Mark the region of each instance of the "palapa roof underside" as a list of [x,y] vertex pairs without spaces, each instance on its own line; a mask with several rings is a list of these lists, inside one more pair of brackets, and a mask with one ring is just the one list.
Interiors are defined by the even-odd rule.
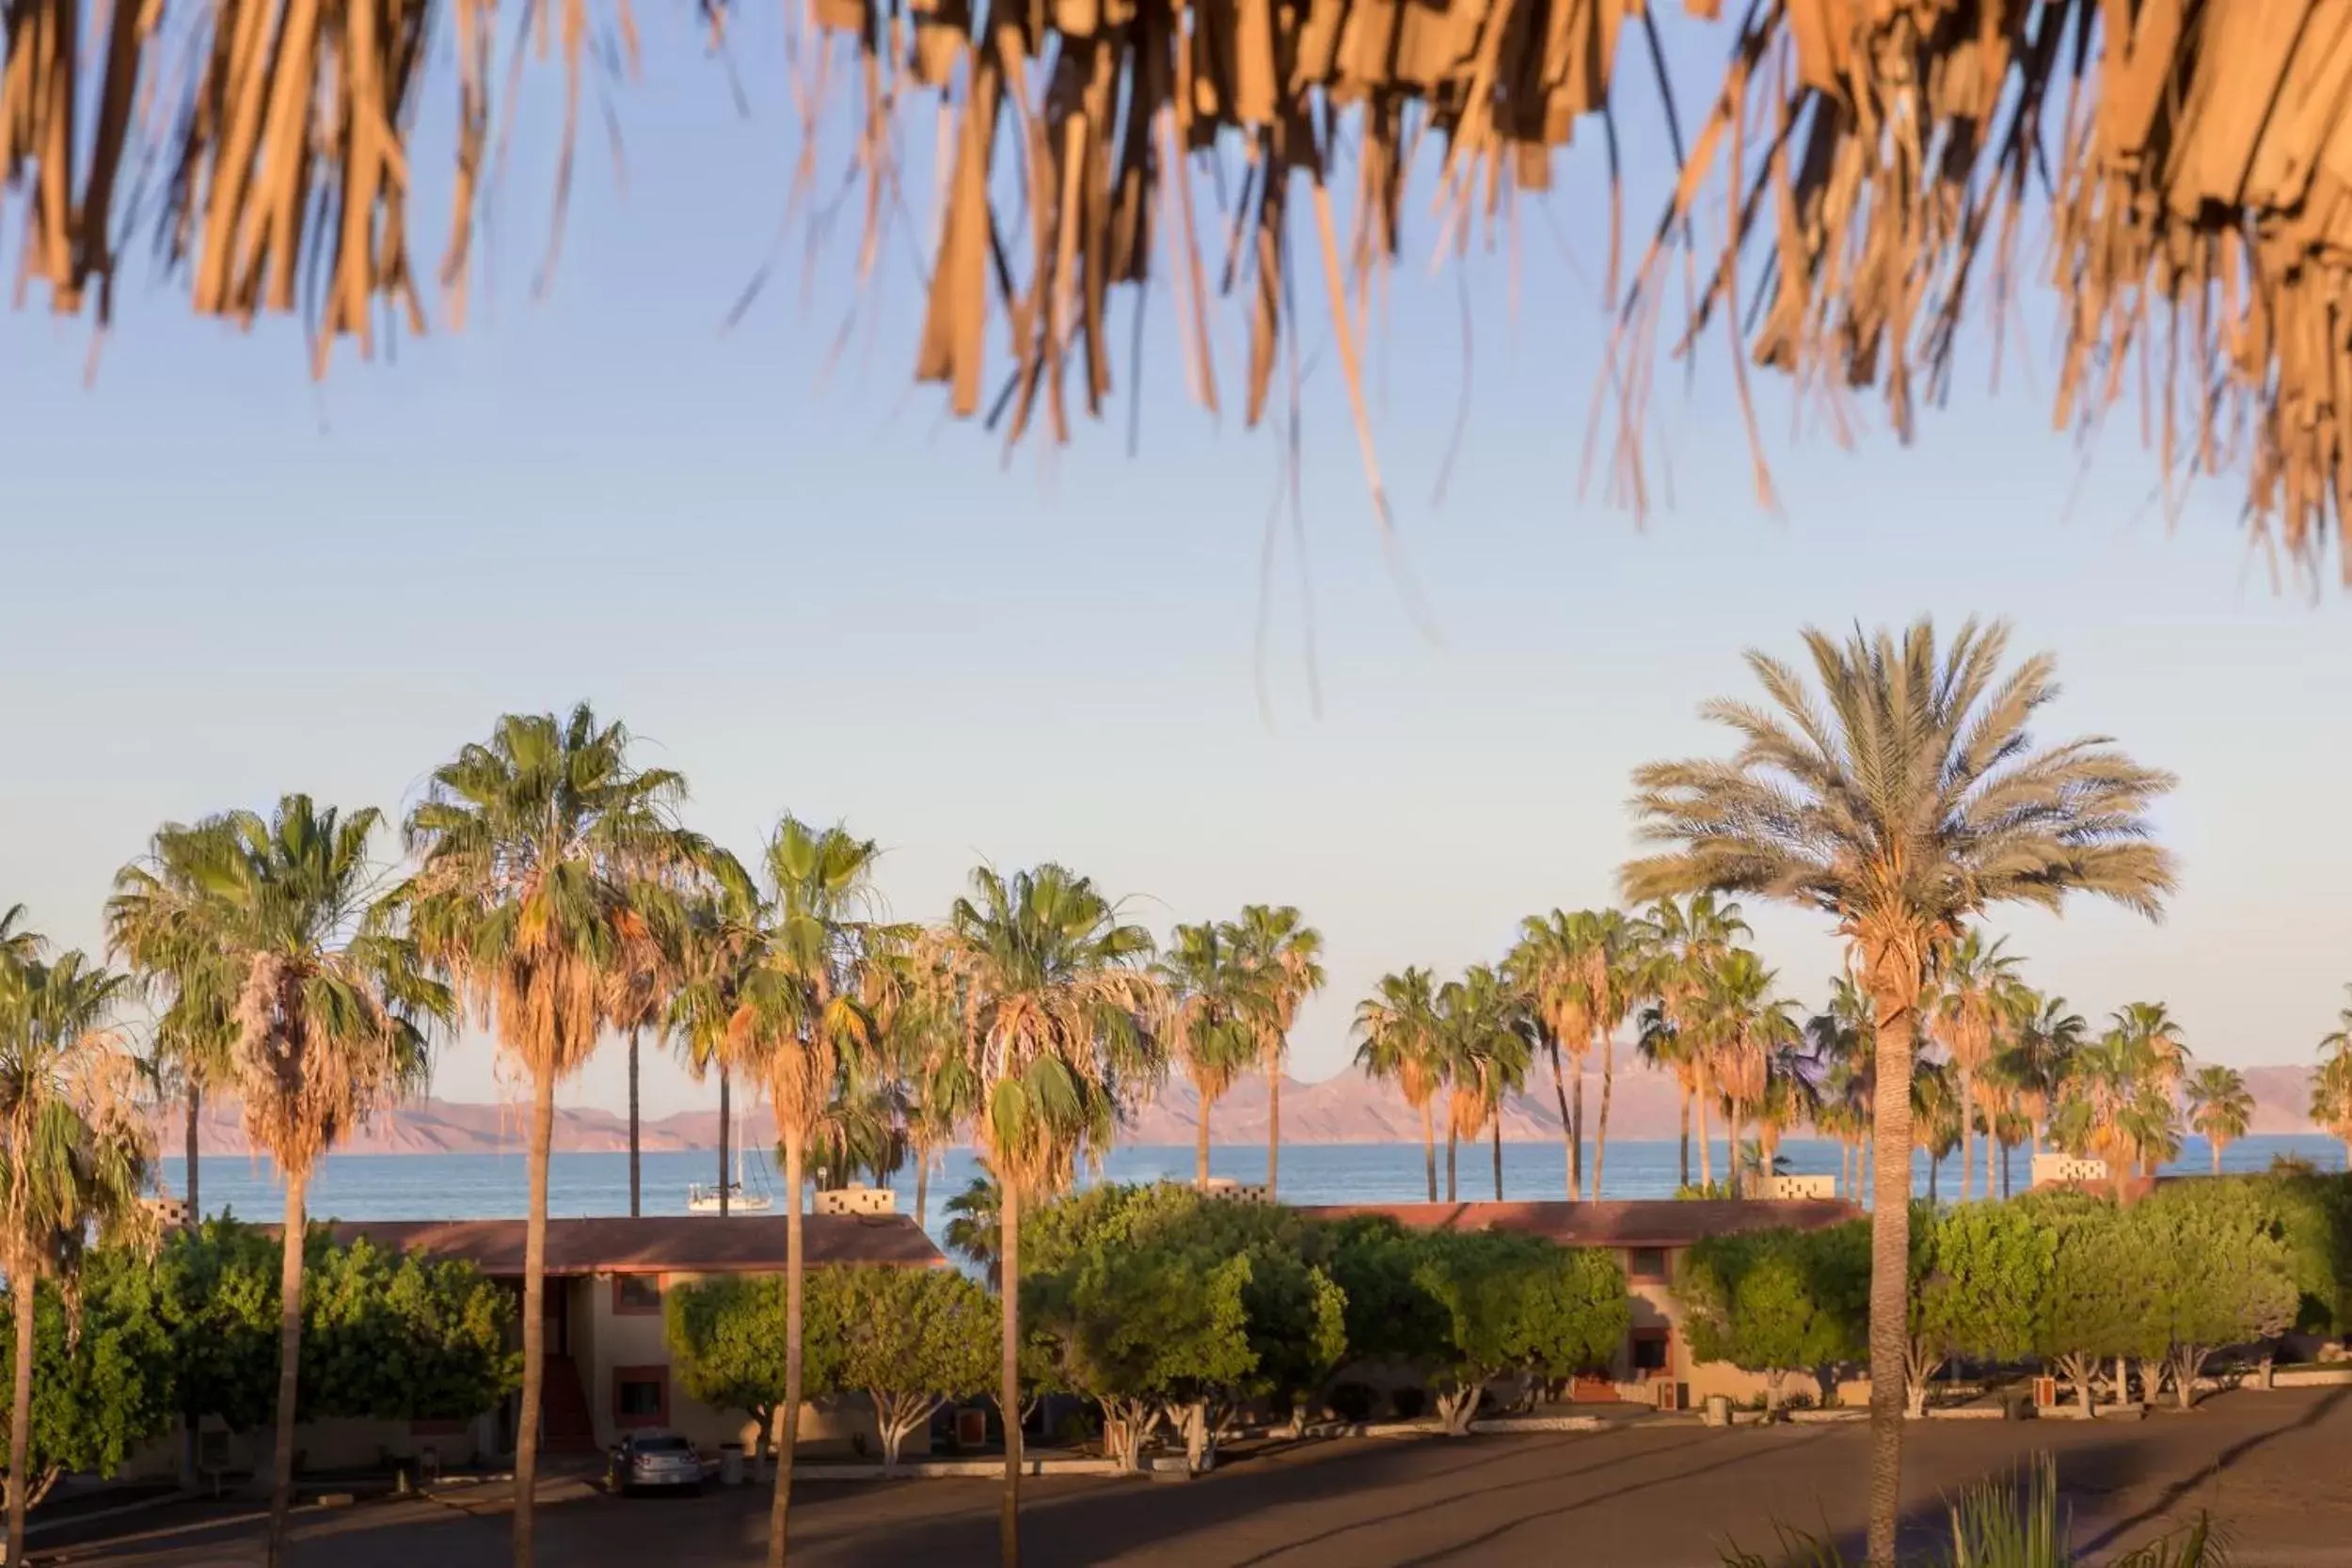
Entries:
[[[2241,475],[2250,517],[2311,562],[2344,500],[2344,401],[2352,388],[2352,0],[1756,0],[1735,21],[1690,0],[1726,50],[1720,91],[1692,132],[1672,198],[1609,287],[1618,310],[1603,388],[1612,490],[1641,505],[1643,411],[1659,356],[1722,330],[1745,410],[1748,363],[1778,369],[1832,409],[1868,388],[1900,436],[1947,390],[1956,345],[1972,327],[1999,347],[2003,316],[2034,279],[2052,291],[2064,324],[2055,423],[2086,434],[2125,399],[2169,476]],[[1251,318],[1243,408],[1262,415],[1286,329],[1327,323],[1370,463],[1361,384],[1366,290],[1394,253],[1406,184],[1434,168],[1444,238],[1457,244],[1522,191],[1543,187],[1581,120],[1600,122],[1576,150],[1611,160],[1611,226],[1619,222],[1612,90],[1632,50],[1635,90],[1664,90],[1656,20],[1634,0],[787,0],[793,27],[827,35],[830,69],[794,71],[804,127],[844,99],[868,220],[861,277],[897,185],[898,119],[945,95],[937,239],[915,374],[946,387],[954,413],[1068,439],[1073,404],[1099,413],[1121,349],[1106,328],[1106,300],[1165,256],[1196,399],[1225,402],[1207,348],[1212,279],[1227,279]],[[544,0],[502,13],[480,0],[7,0],[0,157],[24,230],[23,265],[61,309],[106,313],[128,229],[147,227],[199,313],[306,312],[322,372],[335,341],[424,329],[406,155],[423,73],[444,61],[458,73],[456,166],[433,307],[444,325],[463,325],[471,239],[506,114],[534,69],[566,94],[565,182],[583,75],[635,55],[629,0]],[[1181,168],[1205,151],[1247,160],[1241,198],[1214,233]]]

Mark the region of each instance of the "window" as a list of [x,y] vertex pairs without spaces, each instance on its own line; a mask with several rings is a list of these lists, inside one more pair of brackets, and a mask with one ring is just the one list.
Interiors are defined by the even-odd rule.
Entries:
[[1659,1282],[1669,1277],[1669,1264],[1667,1249],[1654,1246],[1630,1248],[1629,1259],[1629,1274],[1633,1281]]
[[1632,1369],[1637,1375],[1665,1372],[1669,1367],[1669,1339],[1667,1331],[1660,1329],[1638,1329],[1633,1332],[1630,1343],[1630,1360]]
[[656,1427],[667,1424],[667,1368],[656,1366],[613,1368],[612,1415],[616,1425],[623,1427]]
[[613,1281],[613,1314],[618,1315],[658,1315],[661,1310],[662,1295],[660,1276],[652,1275],[616,1275]]

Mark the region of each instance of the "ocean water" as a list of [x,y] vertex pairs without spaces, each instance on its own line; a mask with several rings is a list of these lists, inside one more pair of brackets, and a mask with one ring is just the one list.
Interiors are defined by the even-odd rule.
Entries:
[[[427,1219],[520,1217],[527,1208],[528,1169],[520,1151],[486,1154],[329,1155],[309,1189],[310,1212],[319,1219]],[[1279,1196],[1298,1204],[1419,1201],[1426,1196],[1422,1152],[1418,1144],[1286,1145],[1280,1153]],[[550,1158],[549,1213],[560,1218],[628,1213],[628,1164],[625,1152],[558,1152]],[[262,1222],[282,1213],[282,1194],[269,1162],[238,1155],[204,1155],[199,1194],[204,1210]],[[1671,1197],[1679,1179],[1678,1146],[1675,1141],[1613,1141],[1606,1152],[1605,1197]],[[716,1151],[649,1152],[642,1157],[642,1212],[650,1214],[685,1214],[689,1184],[717,1180]],[[1503,1144],[1503,1196],[1516,1200],[1565,1196],[1565,1149],[1555,1142]],[[2344,1147],[2333,1138],[2316,1134],[2248,1137],[2225,1150],[2224,1170],[2261,1171],[2280,1155],[2297,1156],[2326,1170],[2344,1169]],[[1195,1154],[1190,1147],[1136,1146],[1114,1148],[1091,1180],[1191,1180]],[[944,1202],[978,1174],[971,1154],[956,1149],[931,1173],[927,1222],[934,1238],[944,1229]],[[1491,1145],[1458,1149],[1458,1193],[1467,1201],[1495,1196]],[[1836,1174],[1840,1154],[1835,1143],[1799,1138],[1783,1144],[1782,1154],[1792,1174]],[[1213,1175],[1259,1182],[1265,1177],[1265,1149],[1259,1146],[1217,1146],[1211,1150]],[[2210,1171],[2210,1152],[2201,1140],[2190,1139],[2171,1172]],[[747,1158],[746,1184],[755,1191],[780,1186],[771,1161]],[[1954,1156],[1935,1172],[1936,1190],[1947,1200],[1958,1196],[1961,1162]],[[910,1170],[894,1182],[901,1212],[914,1212],[914,1180]],[[169,1190],[184,1192],[183,1161],[175,1154],[161,1162]],[[2011,1180],[2021,1192],[2027,1181],[2027,1159],[2021,1149],[2012,1155]],[[1931,1185],[1928,1162],[1915,1160],[1914,1189],[1924,1195]],[[1725,1154],[1720,1139],[1711,1151],[1719,1177]],[[1444,1154],[1439,1147],[1439,1183],[1443,1196]]]

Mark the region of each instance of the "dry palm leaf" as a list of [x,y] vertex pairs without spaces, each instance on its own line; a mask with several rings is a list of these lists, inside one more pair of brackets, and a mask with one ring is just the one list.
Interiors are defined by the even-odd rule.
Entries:
[[[2173,474],[2244,473],[2249,511],[2310,560],[2345,496],[2342,388],[2352,382],[2352,3],[2328,0],[1756,0],[1732,27],[1724,80],[1623,304],[1606,383],[1619,416],[1611,469],[1620,492],[1642,503],[1640,436],[1675,248],[1701,257],[1678,346],[1723,316],[1745,406],[1745,359],[1784,371],[1845,436],[1851,390],[1876,388],[1899,436],[1946,390],[1961,328],[1977,321],[1998,348],[2036,236],[2067,324],[2055,418],[2085,433],[2129,394]],[[1549,180],[1551,153],[1608,103],[1628,25],[1659,49],[1643,0],[811,0],[795,20],[833,46],[793,51],[792,86],[806,137],[795,188],[806,191],[825,98],[848,82],[866,220],[859,270],[873,268],[879,228],[902,202],[895,134],[923,102],[940,105],[941,186],[916,374],[947,387],[953,411],[1068,438],[1073,397],[1094,415],[1114,386],[1110,292],[1146,280],[1165,242],[1194,396],[1220,405],[1206,331],[1213,275],[1244,293],[1250,321],[1245,413],[1263,413],[1283,332],[1327,313],[1360,436],[1366,301],[1397,247],[1405,185],[1425,138],[1434,149],[1441,254]],[[338,336],[373,348],[382,310],[424,325],[408,240],[408,130],[438,11],[423,0],[6,0],[0,166],[24,214],[24,273],[45,281],[58,309],[108,309],[130,188],[144,182],[163,253],[206,314],[308,309],[321,370]],[[516,82],[492,85],[494,0],[447,0],[459,108],[453,211],[439,278],[459,321],[485,159]],[[540,55],[561,55],[567,93],[564,182],[582,72],[635,54],[625,0],[536,0],[507,19]],[[1211,232],[1184,164],[1238,156],[1242,171],[1223,232]],[[1295,246],[1312,247],[1324,300],[1295,285]],[[1718,186],[1724,221],[1703,244],[1693,220]],[[1343,230],[1329,190],[1345,164],[1354,204]]]

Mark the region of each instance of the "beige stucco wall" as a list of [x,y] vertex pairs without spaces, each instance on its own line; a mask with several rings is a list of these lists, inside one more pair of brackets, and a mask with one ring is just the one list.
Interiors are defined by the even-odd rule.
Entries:
[[[429,1447],[444,1469],[472,1464],[492,1439],[489,1418],[485,1416],[451,1433],[437,1423],[421,1432],[410,1421],[340,1419],[302,1423],[295,1427],[295,1449],[304,1473],[375,1468],[387,1456],[399,1460],[418,1460]],[[216,1435],[205,1444],[222,1460],[223,1474],[242,1477],[266,1474],[273,1457],[275,1435],[271,1429],[231,1433],[216,1420],[208,1418],[204,1428]],[[186,1450],[183,1433],[176,1422],[172,1430],[135,1452],[119,1475],[129,1480],[169,1480],[181,1476]]]

